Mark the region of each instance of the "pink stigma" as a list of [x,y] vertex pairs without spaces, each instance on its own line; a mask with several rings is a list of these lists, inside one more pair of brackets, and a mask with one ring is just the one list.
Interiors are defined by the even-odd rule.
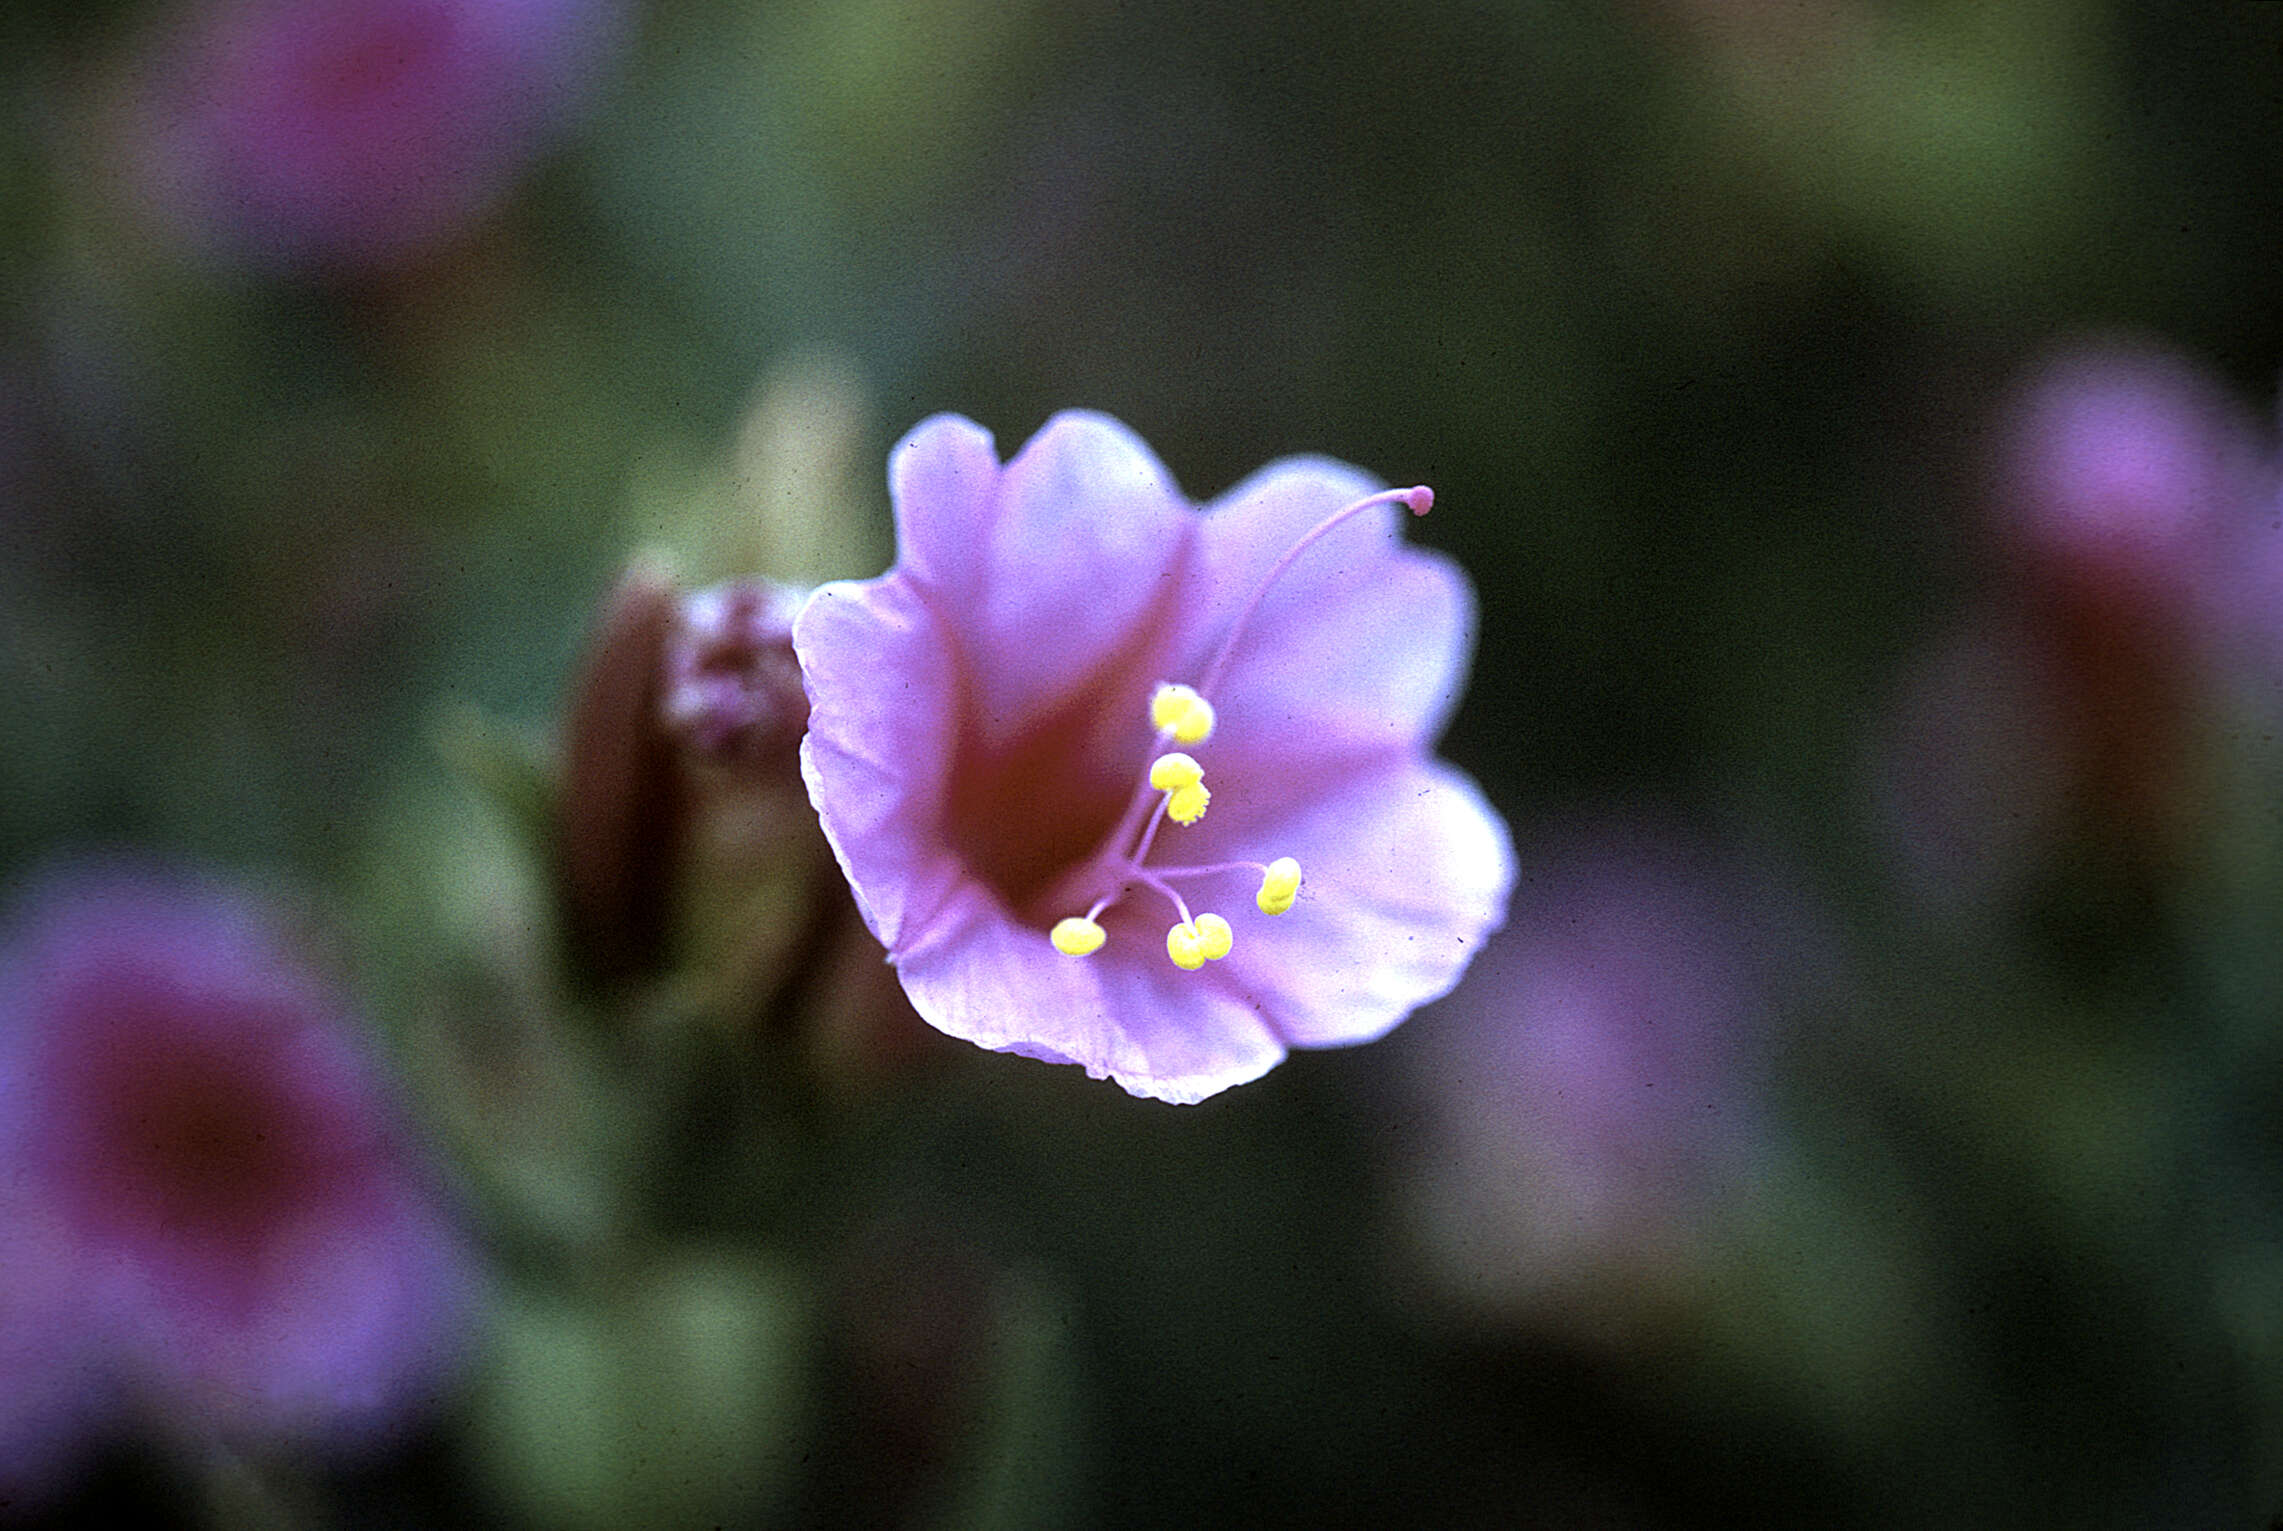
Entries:
[[1434,502],[1434,494],[1432,489],[1425,485],[1418,485],[1401,492],[1400,499],[1415,516],[1423,516],[1431,510]]

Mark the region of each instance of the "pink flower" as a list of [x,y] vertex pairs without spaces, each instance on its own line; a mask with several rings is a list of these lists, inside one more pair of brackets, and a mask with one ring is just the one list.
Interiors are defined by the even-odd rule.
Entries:
[[1409,1031],[1402,1049],[1433,1126],[1412,1179],[1412,1207],[1432,1269],[1454,1295],[1487,1308],[1540,1309],[1549,1295],[1560,1322],[1600,1321],[1602,1304],[1683,1278],[1722,1202],[1746,1189],[1751,1162],[1767,1134],[1753,1084],[1779,982],[1798,988],[1829,965],[1798,915],[1686,837],[1649,825],[1616,823],[1538,829],[1511,920],[1458,992]]
[[[70,1288],[70,1272],[32,1254],[5,1184],[0,1184],[0,1214],[11,1226],[0,1228],[0,1524],[13,1524],[9,1509],[32,1510],[63,1486],[107,1416],[117,1408],[116,1389],[97,1348],[78,1319],[80,1304]],[[9,1081],[0,1078],[0,1092],[13,1094]]]
[[1140,439],[1106,416],[1058,414],[1004,467],[987,432],[953,415],[926,420],[891,455],[899,560],[881,579],[818,589],[793,628],[812,708],[802,761],[811,796],[863,914],[923,1019],[985,1048],[1078,1065],[1139,1095],[1190,1103],[1263,1074],[1293,1048],[1374,1039],[1451,986],[1502,915],[1512,870],[1505,828],[1470,781],[1429,754],[1466,671],[1473,609],[1466,581],[1444,558],[1401,544],[1395,506],[1426,509],[1427,491],[1382,492],[1355,468],[1312,457],[1273,463],[1199,513]]
[[351,270],[386,266],[452,237],[493,206],[567,115],[618,29],[617,0],[217,0],[189,15],[142,59],[135,107],[142,191],[193,239],[258,265]]
[[438,1388],[464,1340],[472,1305],[472,1265],[382,1099],[379,1081],[347,1031],[335,999],[298,965],[264,911],[230,890],[176,874],[109,866],[58,876],[33,893],[0,960],[0,1164],[8,1295],[36,1298],[51,1329],[38,1347],[0,1332],[0,1395],[41,1388],[64,1404],[132,1394],[191,1429],[346,1444],[394,1424]]
[[2274,567],[2283,547],[2279,476],[2272,438],[2218,384],[2180,357],[2152,348],[2114,344],[2065,350],[2039,370],[2013,408],[1997,490],[1997,525],[2013,551],[2021,585],[2071,683],[2087,691],[2080,710],[2107,716],[2126,735],[2159,732],[2135,713],[2158,712],[2230,673],[2263,675],[2269,691],[2277,674]]
[[1975,918],[2020,889],[2060,842],[2075,833],[2121,857],[2120,866],[2169,878],[2212,810],[2214,726],[2239,699],[2271,712],[2283,696],[2283,518],[2278,517],[2278,478],[2270,444],[2224,391],[2183,360],[2152,348],[2114,344],[2067,349],[2038,367],[2004,416],[1992,494],[1993,530],[2007,557],[2006,575],[1975,612],[1916,659],[1881,727],[1873,758],[1878,809],[1910,880],[1927,904]]
[[2014,406],[1998,488],[2001,526],[2036,573],[2069,581],[2088,598],[2143,609],[2148,617],[2183,622],[2224,614],[2208,610],[2253,523],[2264,519],[2274,484],[2248,417],[2221,389],[2181,359],[2157,350],[2113,344],[2064,351],[2042,367]]

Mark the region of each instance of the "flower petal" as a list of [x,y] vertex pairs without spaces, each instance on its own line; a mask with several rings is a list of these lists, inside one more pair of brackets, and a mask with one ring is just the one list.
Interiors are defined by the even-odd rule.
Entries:
[[[1473,632],[1473,597],[1464,576],[1441,555],[1404,546],[1396,535],[1396,506],[1366,511],[1310,548],[1268,589],[1212,698],[1222,721],[1212,747],[1220,762],[1269,754],[1279,760],[1385,745],[1419,747],[1438,735],[1462,688]],[[1326,516],[1378,488],[1359,471],[1321,459],[1294,459],[1268,467],[1213,504],[1202,524],[1203,585],[1213,592],[1191,640],[1198,667],[1209,663],[1245,602],[1278,558]]]
[[941,413],[918,424],[892,449],[889,460],[889,485],[895,511],[899,571],[929,588],[951,593],[964,592],[974,578],[969,572],[977,540],[994,519],[1001,469],[991,433],[965,417]]
[[1072,411],[1055,415],[998,474],[988,504],[974,492],[988,438],[965,421],[932,421],[906,439],[893,481],[900,535],[915,555],[912,573],[938,602],[970,657],[971,704],[986,743],[1000,743],[1104,666],[1171,629],[1182,597],[1197,525],[1188,503],[1156,457],[1132,431],[1102,415]]
[[310,1229],[280,1261],[295,1273],[292,1280],[272,1282],[243,1322],[214,1321],[195,1329],[161,1326],[150,1338],[167,1344],[172,1383],[186,1398],[221,1396],[234,1400],[240,1423],[263,1430],[351,1439],[388,1429],[432,1402],[474,1323],[477,1279],[448,1225],[410,1195],[377,1190],[358,1224],[345,1219]]
[[1261,1076],[1286,1052],[1257,1007],[1223,980],[1218,971],[1184,972],[1166,960],[1161,939],[1137,920],[1120,920],[1110,947],[1089,957],[1070,957],[1054,951],[1043,933],[1013,921],[985,891],[970,884],[936,915],[926,947],[898,960],[898,972],[918,1014],[940,1030],[992,1050],[1081,1065],[1093,1078],[1110,1078],[1132,1094],[1186,1105]]
[[900,577],[820,586],[795,620],[792,639],[811,702],[809,729],[800,749],[803,776],[825,832],[869,929],[893,953],[945,898],[962,874],[941,833],[942,802],[958,730],[956,711],[963,684],[954,641],[916,586]]
[[1303,811],[1274,823],[1264,811],[1247,824],[1233,811],[1231,828],[1266,854],[1295,856],[1304,871],[1300,901],[1285,916],[1248,915],[1238,923],[1234,952],[1221,967],[1247,1000],[1276,1019],[1280,1037],[1292,1046],[1345,1045],[1380,1037],[1416,1007],[1448,993],[1489,934],[1501,925],[1516,871],[1504,824],[1469,778],[1439,761],[1402,759],[1380,769],[1339,779],[1335,789],[1306,796]]
[[0,1214],[7,1229],[6,1259],[0,1261],[0,1399],[0,1504],[14,1504],[18,1515],[64,1485],[116,1404],[116,1387],[97,1337],[98,1323],[75,1265],[53,1240],[36,1234],[36,1211],[9,1199],[0,1185]]
[[[1297,456],[1272,462],[1241,481],[1204,508],[1208,528],[1205,555],[1218,617],[1231,617],[1277,560],[1327,516],[1386,487],[1378,479],[1348,464],[1320,456]],[[1365,578],[1400,540],[1397,530],[1398,508],[1386,505],[1364,513],[1331,532],[1281,577],[1271,600],[1286,605],[1305,604],[1318,587]]]

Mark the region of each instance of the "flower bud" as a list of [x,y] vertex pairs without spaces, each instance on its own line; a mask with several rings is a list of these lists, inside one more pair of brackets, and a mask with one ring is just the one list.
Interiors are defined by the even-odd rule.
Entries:
[[681,597],[676,606],[665,651],[661,718],[669,735],[691,760],[735,770],[766,771],[794,756],[807,723],[808,705],[790,638],[792,620],[801,602],[801,592],[760,580],[731,582]]
[[556,868],[567,961],[590,983],[610,988],[654,973],[663,965],[667,952],[673,858],[680,835],[680,786],[668,737],[657,725],[668,636],[675,618],[675,589],[663,568],[641,560],[630,565],[605,603],[574,688],[564,732]]
[[681,840],[676,859],[673,924],[677,957],[702,1007],[731,1019],[752,1019],[782,1007],[790,984],[815,965],[829,905],[841,902],[829,854],[800,775],[799,750],[809,711],[789,633],[803,593],[768,581],[743,579],[681,596],[675,602],[664,649],[656,728],[669,745],[681,803]]

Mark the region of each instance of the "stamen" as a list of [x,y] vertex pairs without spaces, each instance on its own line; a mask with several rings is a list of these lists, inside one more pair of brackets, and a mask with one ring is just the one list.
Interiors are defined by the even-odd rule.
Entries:
[[1169,683],[1158,686],[1150,704],[1153,725],[1162,733],[1185,745],[1199,744],[1211,735],[1216,721],[1214,708],[1195,689],[1178,683]]
[[1174,924],[1168,931],[1167,946],[1169,958],[1176,966],[1189,971],[1201,969],[1207,959],[1203,954],[1202,934],[1189,921]]
[[1233,933],[1227,921],[1217,914],[1207,913],[1176,924],[1169,929],[1167,939],[1168,956],[1178,967],[1191,971],[1201,968],[1205,962],[1226,957],[1233,946]]
[[1301,879],[1301,870],[1296,859],[1282,856],[1265,868],[1256,903],[1262,912],[1274,916],[1288,912],[1293,907]]
[[1206,697],[1213,692],[1266,593],[1304,551],[1351,517],[1382,504],[1402,503],[1416,515],[1424,515],[1431,509],[1434,497],[1429,486],[1419,485],[1404,489],[1385,491],[1363,498],[1331,514],[1304,535],[1273,564],[1238,615],[1195,690]]
[[1203,816],[1210,799],[1210,792],[1202,784],[1203,769],[1192,756],[1180,752],[1173,752],[1160,756],[1151,767],[1148,778],[1151,787],[1166,793],[1166,812],[1176,822],[1187,826]]
[[1069,956],[1086,956],[1100,949],[1106,941],[1106,933],[1091,915],[1084,917],[1067,917],[1057,922],[1050,934],[1050,940],[1057,950]]
[[1149,780],[1151,787],[1161,792],[1199,784],[1203,775],[1202,766],[1192,757],[1182,752],[1169,752],[1157,758],[1150,767]]
[[1167,817],[1170,798],[1160,798],[1150,815],[1137,844],[1129,859],[1132,865],[1137,869],[1145,862],[1159,830]]

